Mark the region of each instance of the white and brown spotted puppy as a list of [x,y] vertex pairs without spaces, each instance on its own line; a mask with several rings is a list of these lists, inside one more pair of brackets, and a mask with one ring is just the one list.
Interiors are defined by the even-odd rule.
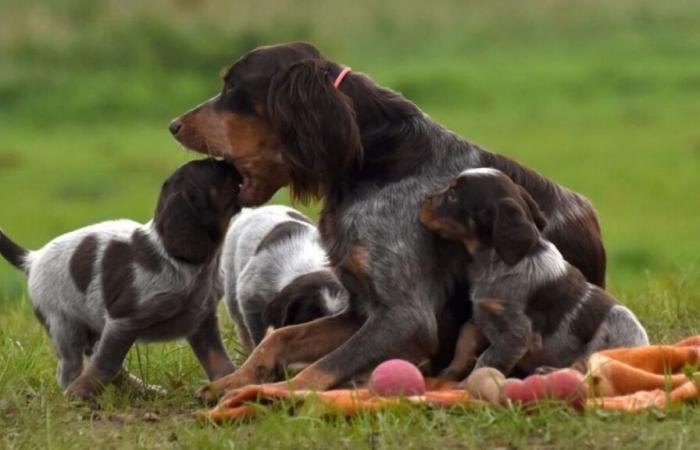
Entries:
[[318,230],[309,219],[296,210],[285,206],[275,205],[252,209],[245,209],[233,220],[226,238],[222,260],[224,275],[225,298],[232,317],[235,322],[244,351],[249,352],[262,340],[269,327],[276,328],[310,321],[317,318],[338,313],[347,306],[347,294],[329,266],[326,253],[321,245]]
[[537,204],[528,193],[497,169],[471,169],[463,172],[442,191],[424,198],[420,213],[421,221],[430,229],[445,238],[459,241],[473,258],[467,269],[471,288],[473,319],[463,327],[453,361],[442,375],[454,378],[466,376],[477,355],[476,367],[494,367],[507,374],[516,368],[528,374],[541,367],[567,367],[575,364],[579,367],[592,352],[608,348],[648,345],[647,334],[633,313],[602,289],[588,282],[577,268],[566,262],[555,246],[540,234],[546,223]]
[[[187,339],[210,379],[216,379],[233,371],[234,367],[225,350],[218,330],[216,307],[222,292],[218,275],[221,246],[231,217],[240,210],[237,198],[241,176],[229,165],[215,160],[201,160],[187,163],[175,171],[163,184],[153,220],[143,224],[128,220],[109,221],[85,227],[58,237],[37,251],[26,251],[0,232],[0,253],[10,262],[28,275],[28,289],[36,315],[48,332],[59,356],[57,379],[68,394],[86,398],[94,396],[104,384],[116,378],[120,372],[127,352],[135,341]],[[84,355],[91,357],[88,366],[83,370]]]

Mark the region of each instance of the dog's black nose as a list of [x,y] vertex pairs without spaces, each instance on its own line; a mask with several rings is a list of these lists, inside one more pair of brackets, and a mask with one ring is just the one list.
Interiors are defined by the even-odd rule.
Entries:
[[170,132],[174,135],[177,135],[182,126],[182,124],[179,119],[175,119],[170,123],[169,128]]

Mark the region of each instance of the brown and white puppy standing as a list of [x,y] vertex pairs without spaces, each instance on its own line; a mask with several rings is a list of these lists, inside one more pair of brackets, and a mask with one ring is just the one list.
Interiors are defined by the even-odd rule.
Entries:
[[[186,338],[211,380],[222,377],[235,369],[224,348],[217,325],[216,307],[222,293],[218,276],[220,251],[230,218],[240,209],[237,197],[241,177],[229,164],[213,160],[201,160],[188,163],[176,170],[163,184],[153,220],[143,224],[128,220],[108,221],[85,227],[58,237],[39,250],[27,251],[0,232],[0,254],[28,275],[28,289],[36,316],[47,330],[59,357],[57,373],[58,382],[71,395],[86,398],[94,396],[102,386],[118,376],[129,348],[138,340],[156,341]],[[91,357],[88,366],[83,370],[84,355]]]
[[493,367],[507,374],[516,368],[529,374],[541,367],[566,367],[583,362],[593,352],[609,348],[648,345],[648,338],[645,330],[631,311],[618,303],[609,293],[587,281],[579,270],[564,260],[557,248],[539,233],[547,224],[537,204],[526,191],[501,172],[492,168],[468,169],[452,180],[447,188],[435,194],[425,196],[420,211],[421,221],[431,230],[444,238],[461,242],[473,258],[468,267],[473,312],[472,321],[463,326],[453,362],[441,375],[457,379],[467,376],[477,354],[476,367]]

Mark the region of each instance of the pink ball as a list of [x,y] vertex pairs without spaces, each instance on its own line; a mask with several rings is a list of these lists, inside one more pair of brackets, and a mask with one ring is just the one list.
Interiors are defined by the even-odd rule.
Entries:
[[408,361],[399,359],[392,359],[379,364],[372,373],[369,382],[369,389],[376,395],[385,397],[423,395],[426,389],[425,379],[417,367]]
[[561,369],[545,375],[532,375],[523,380],[511,379],[506,380],[504,387],[504,397],[527,406],[544,399],[563,400],[576,410],[581,411],[585,408],[587,397],[587,388],[584,375],[572,369]]
[[584,375],[577,371],[572,369],[562,369],[549,374],[549,392],[551,397],[555,399],[563,400],[575,409],[581,411],[585,409],[587,398],[587,387]]
[[545,377],[541,375],[532,375],[523,380],[515,379],[507,379],[504,385],[504,396],[512,401],[527,405],[531,404],[547,396],[546,390]]

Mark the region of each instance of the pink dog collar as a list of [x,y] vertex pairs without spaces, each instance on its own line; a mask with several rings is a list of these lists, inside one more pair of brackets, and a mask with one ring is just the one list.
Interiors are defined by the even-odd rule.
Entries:
[[335,88],[338,88],[344,79],[352,70],[350,67],[344,67],[340,73],[338,75],[334,81],[333,84]]

